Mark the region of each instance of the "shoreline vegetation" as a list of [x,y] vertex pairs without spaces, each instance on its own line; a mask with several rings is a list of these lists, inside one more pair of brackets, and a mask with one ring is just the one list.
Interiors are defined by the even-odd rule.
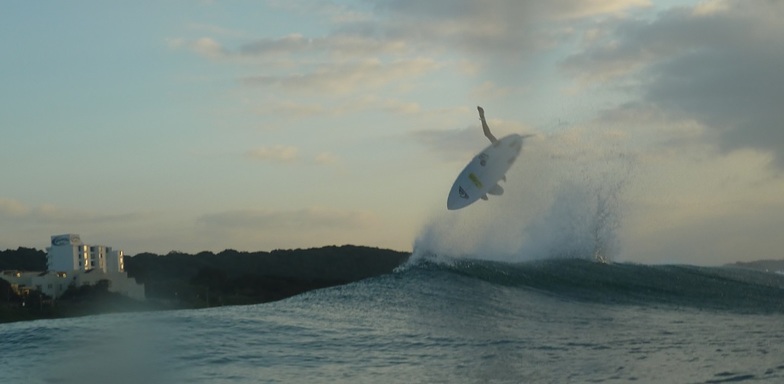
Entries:
[[[121,312],[203,308],[228,305],[244,305],[264,303],[280,300],[312,290],[351,283],[364,279],[389,273],[408,260],[410,253],[363,246],[345,245],[305,249],[275,250],[268,252],[245,252],[228,249],[218,253],[206,252],[191,254],[175,251],[163,255],[144,253],[125,257],[125,270],[128,276],[145,285],[146,301],[138,301],[109,291],[109,281],[102,281],[94,285],[77,287],[72,286],[59,298],[54,299],[33,290],[24,298],[16,294],[7,281],[0,279],[0,323],[28,320],[69,317]],[[0,251],[0,270],[46,271],[46,252],[22,247],[15,250]]]

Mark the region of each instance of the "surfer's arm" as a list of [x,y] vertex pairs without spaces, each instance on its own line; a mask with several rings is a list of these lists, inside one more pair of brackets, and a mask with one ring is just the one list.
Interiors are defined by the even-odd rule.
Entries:
[[491,133],[489,127],[486,122],[483,108],[479,106],[477,106],[484,134],[491,142],[491,143],[495,145],[498,141],[495,136]]

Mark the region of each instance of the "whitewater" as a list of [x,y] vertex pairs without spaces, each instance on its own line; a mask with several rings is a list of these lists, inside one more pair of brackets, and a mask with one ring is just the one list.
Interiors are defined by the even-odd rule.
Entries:
[[[699,266],[674,263],[651,265],[633,263],[624,247],[624,218],[632,211],[623,195],[640,176],[633,157],[611,148],[599,154],[564,153],[542,141],[536,149],[527,148],[507,180],[507,194],[454,213],[435,213],[416,238],[411,259],[393,273],[346,285],[313,291],[274,303],[195,310],[122,314],[0,324],[0,383],[535,383],[665,383],[784,382],[784,275],[736,268]],[[661,255],[670,260],[679,255]]]

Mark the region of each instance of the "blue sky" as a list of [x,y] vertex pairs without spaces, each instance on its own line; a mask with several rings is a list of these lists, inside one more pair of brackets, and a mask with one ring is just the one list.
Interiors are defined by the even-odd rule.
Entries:
[[[112,245],[129,253],[234,249],[265,250],[351,243],[405,250],[430,246],[434,252],[509,254],[514,261],[535,257],[567,240],[549,234],[581,231],[563,229],[564,223],[580,222],[611,185],[622,185],[612,202],[619,261],[713,263],[781,256],[784,215],[784,151],[781,68],[784,63],[781,22],[784,7],[776,2],[708,1],[465,1],[170,1],[117,3],[94,1],[3,4],[0,14],[0,77],[0,127],[0,248],[45,247],[51,234],[79,233],[86,242]],[[508,195],[455,212],[445,212],[446,192],[464,164],[486,144],[476,114],[476,104],[484,106],[495,134],[534,133],[510,175]],[[560,192],[585,189],[587,197]]]

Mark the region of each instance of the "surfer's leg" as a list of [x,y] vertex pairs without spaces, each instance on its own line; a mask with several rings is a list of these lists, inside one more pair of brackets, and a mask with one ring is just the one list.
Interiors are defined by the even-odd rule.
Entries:
[[494,145],[498,143],[498,141],[494,135],[490,132],[490,129],[486,122],[486,121],[483,108],[481,106],[477,106],[477,107],[480,117],[484,134],[491,142]]

